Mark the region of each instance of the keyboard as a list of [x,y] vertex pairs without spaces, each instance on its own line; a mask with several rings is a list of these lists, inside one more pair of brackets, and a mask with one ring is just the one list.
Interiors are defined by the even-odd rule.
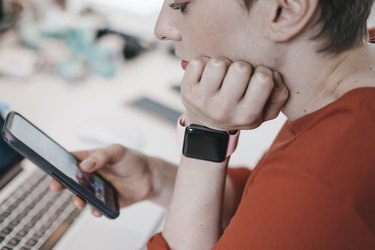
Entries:
[[72,203],[73,194],[67,190],[63,192],[57,193],[49,190],[50,177],[41,171],[34,171],[28,179],[28,181],[24,183],[0,204],[0,250],[10,250],[51,249],[63,234],[73,223],[80,213],[80,210],[75,207]]

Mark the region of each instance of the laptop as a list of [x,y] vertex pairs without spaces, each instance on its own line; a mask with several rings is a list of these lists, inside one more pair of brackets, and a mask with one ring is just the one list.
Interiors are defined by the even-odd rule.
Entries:
[[[96,218],[91,215],[89,208],[82,210],[77,209],[72,203],[72,193],[67,190],[60,193],[56,193],[49,190],[50,177],[43,172],[11,148],[0,137],[0,249],[23,249],[49,249],[66,250],[85,249],[96,250],[109,249],[113,250],[120,249],[128,249],[132,250],[145,249],[148,239],[161,228],[165,212],[162,208],[149,202],[142,202],[121,210],[121,214],[119,218],[112,220],[105,218]],[[3,126],[4,120],[0,113],[0,130]]]

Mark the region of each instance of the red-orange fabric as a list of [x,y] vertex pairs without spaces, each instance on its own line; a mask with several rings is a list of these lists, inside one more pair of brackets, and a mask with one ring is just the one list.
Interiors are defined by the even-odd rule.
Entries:
[[368,39],[370,43],[375,43],[375,27],[372,27],[372,28],[368,30],[368,32],[369,36]]
[[251,173],[251,172],[249,169],[245,168],[229,168],[227,172],[229,177],[232,181],[234,187],[236,199],[239,200],[242,196],[244,189],[244,188]]
[[[321,249],[337,250],[348,249],[375,250],[375,88],[360,88],[349,92],[335,102],[294,122],[286,122],[268,152],[258,164],[248,179],[238,209],[214,249],[296,250]],[[167,244],[159,233],[152,241]],[[150,242],[149,249],[166,249]]]
[[148,241],[147,248],[148,249],[166,250],[168,250],[170,249],[167,242],[166,242],[161,233],[159,233],[155,235]]

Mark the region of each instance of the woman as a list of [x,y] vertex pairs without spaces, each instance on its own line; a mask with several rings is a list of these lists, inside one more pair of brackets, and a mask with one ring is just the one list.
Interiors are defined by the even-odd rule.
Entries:
[[[180,127],[192,124],[203,125],[216,136],[222,131],[230,131],[234,139],[237,130],[257,128],[264,121],[275,118],[281,110],[288,119],[269,150],[252,172],[246,169],[227,170],[231,154],[208,152],[207,148],[222,149],[210,136],[194,134],[199,143],[194,142],[191,135],[185,132],[185,146],[178,168],[161,159],[150,157],[118,145],[112,145],[107,148],[77,153],[82,169],[89,172],[98,171],[114,184],[121,195],[121,206],[148,199],[169,208],[163,232],[149,240],[148,249],[375,249],[375,159],[372,155],[375,147],[375,69],[375,48],[367,43],[366,21],[374,0],[270,0],[266,1],[244,0],[165,0],[155,30],[156,36],[162,40],[173,40],[176,44],[176,53],[181,59],[185,72],[182,82],[182,99],[187,111],[179,122]],[[58,191],[63,187],[53,180],[51,188]],[[85,203],[77,198],[75,202],[78,207],[83,207]],[[203,131],[201,126],[192,126],[192,130]],[[212,146],[199,147],[200,141]],[[100,216],[95,210],[93,215]]]

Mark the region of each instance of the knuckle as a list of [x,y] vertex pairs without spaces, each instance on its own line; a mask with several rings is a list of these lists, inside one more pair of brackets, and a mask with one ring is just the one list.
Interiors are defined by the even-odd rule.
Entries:
[[229,63],[227,59],[220,58],[216,57],[211,58],[208,62],[208,65],[211,67],[218,68],[220,69],[227,68],[227,67]]
[[194,58],[190,60],[188,65],[192,67],[198,67],[196,68],[204,67],[206,63],[206,62],[205,58],[201,57],[197,58]]
[[227,65],[227,66],[231,64],[233,62],[231,61],[227,58],[223,57],[214,57],[211,59],[217,60],[215,61],[219,61],[225,65]]
[[254,76],[259,83],[267,84],[273,87],[273,74],[271,70],[265,67],[261,66],[259,66],[255,71]]
[[231,69],[236,70],[234,71],[242,73],[247,74],[251,74],[252,72],[252,68],[248,63],[241,61],[235,61],[237,62],[233,62],[231,66]]

